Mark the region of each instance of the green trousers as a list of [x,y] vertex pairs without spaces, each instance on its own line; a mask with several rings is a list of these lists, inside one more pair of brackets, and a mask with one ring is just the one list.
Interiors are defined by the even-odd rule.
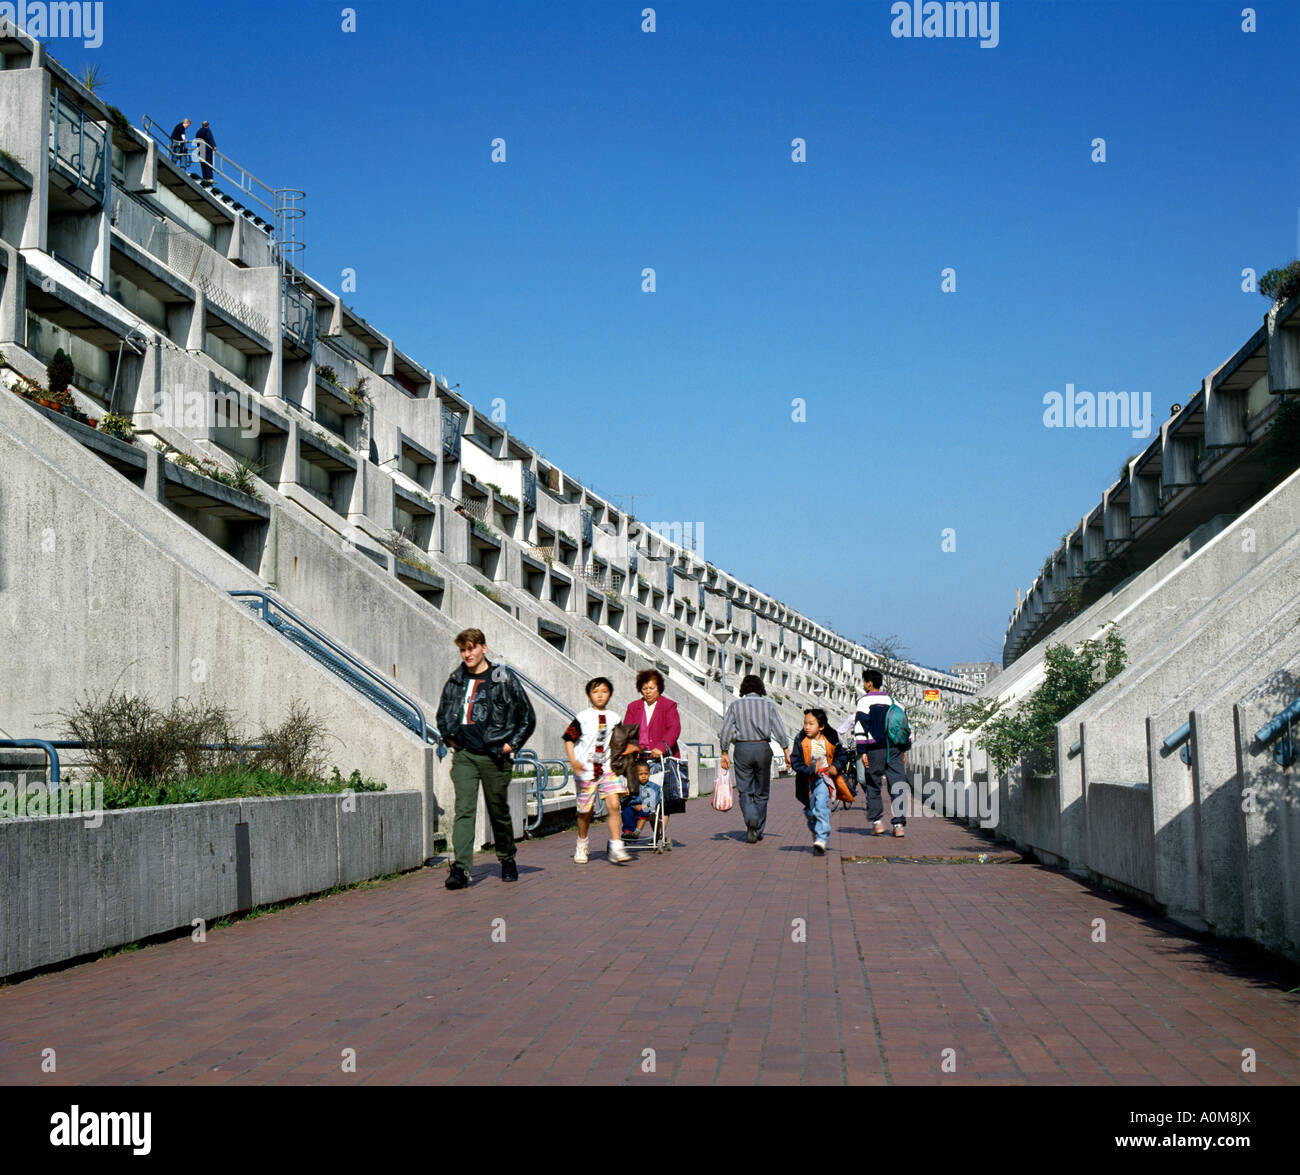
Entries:
[[457,749],[453,753],[451,772],[455,797],[453,833],[453,849],[456,864],[469,871],[473,862],[478,790],[481,783],[487,813],[498,858],[503,861],[515,858],[515,847],[508,801],[508,791],[511,772],[509,759],[504,767],[497,767],[490,756]]

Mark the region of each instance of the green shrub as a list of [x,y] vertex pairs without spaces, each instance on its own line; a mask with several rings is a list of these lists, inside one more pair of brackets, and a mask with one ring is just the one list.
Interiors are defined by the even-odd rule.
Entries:
[[109,412],[102,417],[99,422],[99,431],[117,437],[131,443],[136,433],[131,419],[125,415]]
[[[335,766],[331,780],[314,780],[289,777],[269,769],[237,766],[205,774],[164,780],[109,781],[103,784],[103,806],[106,810],[170,804],[191,803],[250,797],[304,794],[331,794],[349,790],[356,792],[376,792],[386,790],[385,785],[362,777],[356,769],[345,781]],[[81,791],[83,807],[87,810],[94,806],[95,798],[92,784],[69,784],[70,789]]]
[[1042,685],[1023,701],[1015,714],[997,714],[987,720],[976,743],[988,753],[995,771],[1000,774],[1027,757],[1032,768],[1047,767],[1056,768],[1055,726],[1104,684],[1121,672],[1126,663],[1125,643],[1113,626],[1101,640],[1086,641],[1077,651],[1066,645],[1049,646],[1045,654],[1045,676]]
[[292,779],[319,779],[325,772],[325,744],[330,735],[323,720],[315,716],[306,705],[295,699],[290,702],[288,714],[279,725],[262,727],[256,740],[264,748],[256,753],[255,764]]
[[1277,303],[1283,302],[1300,293],[1300,258],[1281,268],[1267,271],[1259,280],[1258,287],[1260,294],[1270,298]]
[[49,362],[46,368],[50,399],[62,403],[64,398],[71,402],[67,389],[75,377],[75,368],[71,360],[60,347]]
[[1269,472],[1280,481],[1294,470],[1300,467],[1300,395],[1284,395],[1279,398],[1277,410],[1259,451]]

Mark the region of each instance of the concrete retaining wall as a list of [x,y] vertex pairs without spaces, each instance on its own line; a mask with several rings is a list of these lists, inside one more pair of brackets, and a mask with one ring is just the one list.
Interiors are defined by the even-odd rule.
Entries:
[[[197,917],[208,922],[246,907],[249,894],[254,905],[295,898],[372,877],[418,867],[422,862],[421,795],[407,792],[256,798],[102,812],[102,824],[81,814],[0,820],[0,976],[18,973],[192,925]],[[243,863],[237,846],[239,825],[247,825],[249,854]]]
[[1152,824],[1150,787],[1145,784],[1107,781],[1090,784],[1086,795],[1087,859],[1089,871],[1100,879],[1116,884],[1148,901],[1154,901],[1154,847]]

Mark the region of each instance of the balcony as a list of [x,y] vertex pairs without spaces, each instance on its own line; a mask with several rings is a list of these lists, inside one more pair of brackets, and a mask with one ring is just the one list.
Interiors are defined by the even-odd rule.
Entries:
[[49,140],[50,168],[72,184],[68,191],[74,197],[80,193],[88,197],[84,202],[87,207],[102,200],[105,188],[107,165],[107,132],[78,106],[66,98],[55,88],[51,95],[51,116]]

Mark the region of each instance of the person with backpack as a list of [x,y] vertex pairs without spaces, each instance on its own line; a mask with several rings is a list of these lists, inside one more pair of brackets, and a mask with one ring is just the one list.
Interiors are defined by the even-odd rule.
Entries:
[[446,680],[436,720],[445,744],[454,751],[451,772],[455,796],[452,840],[454,860],[444,886],[451,891],[467,887],[473,858],[478,793],[481,786],[503,882],[518,881],[514,839],[508,797],[513,753],[521,749],[536,727],[536,716],[521,682],[508,666],[491,664],[487,659],[486,637],[482,631],[471,627],[455,636],[462,663]]
[[865,735],[858,743],[859,753],[865,758],[866,776],[865,784],[868,801],[868,819],[873,825],[873,834],[882,835],[884,831],[881,789],[887,789],[891,801],[893,837],[904,837],[907,820],[907,793],[903,760],[904,753],[911,745],[910,727],[904,709],[883,690],[883,676],[878,669],[868,669],[863,672],[864,695],[858,700],[854,723]]

